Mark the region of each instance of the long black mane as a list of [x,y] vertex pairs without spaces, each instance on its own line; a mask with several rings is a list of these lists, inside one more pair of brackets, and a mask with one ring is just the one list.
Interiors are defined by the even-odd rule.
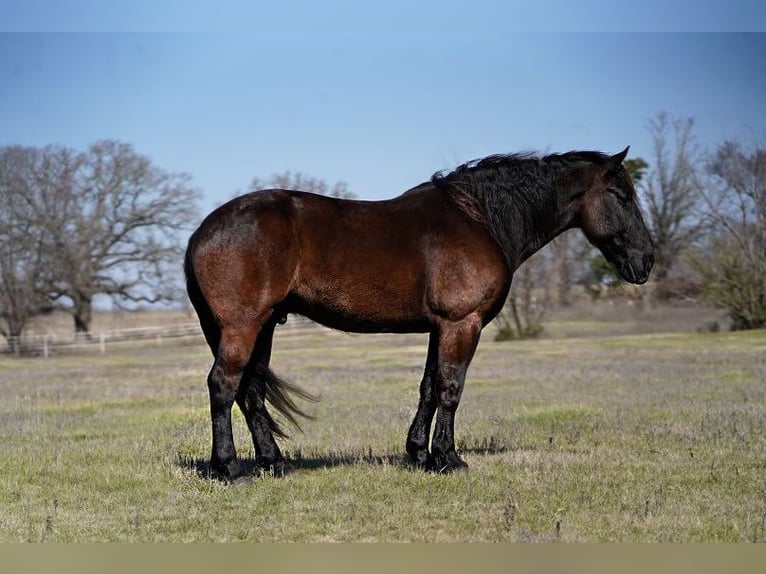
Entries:
[[[568,176],[574,168],[585,164],[606,165],[609,155],[596,151],[572,151],[567,153],[542,156],[533,153],[494,155],[465,163],[449,173],[437,172],[431,179],[432,184],[450,195],[459,207],[471,217],[485,224],[501,248],[512,270],[527,257],[527,252],[535,250],[546,241],[547,225],[539,226],[541,214],[552,222],[558,220],[561,196],[568,196],[579,183]],[[526,244],[519,249],[519,238],[527,238]]]

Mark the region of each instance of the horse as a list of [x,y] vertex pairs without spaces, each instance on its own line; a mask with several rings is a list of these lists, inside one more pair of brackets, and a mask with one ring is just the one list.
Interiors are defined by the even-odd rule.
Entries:
[[236,457],[230,413],[235,401],[245,416],[255,449],[257,466],[279,474],[290,470],[274,437],[288,436],[266,407],[274,408],[284,419],[298,426],[298,417],[308,416],[296,399],[317,400],[311,394],[275,375],[269,366],[274,330],[292,312],[331,328],[349,332],[428,333],[427,361],[419,389],[419,402],[406,439],[406,451],[413,466],[437,472],[451,472],[467,466],[455,449],[454,422],[468,370],[483,328],[500,312],[509,292],[514,271],[529,257],[565,230],[578,227],[628,283],[645,284],[654,262],[654,246],[639,209],[635,187],[623,164],[629,148],[613,155],[589,150],[546,155],[528,154],[493,155],[463,164],[450,172],[437,172],[431,179],[394,198],[380,201],[337,199],[294,190],[277,189],[252,192],[233,199],[212,211],[190,237],[184,261],[187,291],[214,359],[207,380],[212,428],[211,472],[227,482],[251,481]]

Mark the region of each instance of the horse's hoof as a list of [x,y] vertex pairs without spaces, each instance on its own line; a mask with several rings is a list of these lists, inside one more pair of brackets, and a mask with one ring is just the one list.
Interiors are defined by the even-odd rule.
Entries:
[[227,484],[233,484],[237,483],[244,477],[248,477],[247,473],[243,472],[238,460],[233,460],[226,463],[211,462],[210,467],[210,476]]
[[439,474],[448,474],[462,471],[467,469],[468,465],[454,453],[448,454],[450,455],[434,457],[429,463],[429,471]]
[[429,456],[427,451],[414,451],[410,452],[407,460],[410,466],[415,469],[422,470],[430,470],[430,465]]

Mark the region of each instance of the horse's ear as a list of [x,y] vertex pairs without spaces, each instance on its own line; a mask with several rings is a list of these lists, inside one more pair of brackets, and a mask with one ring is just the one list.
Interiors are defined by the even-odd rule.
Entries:
[[627,146],[623,151],[618,153],[614,155],[609,158],[608,162],[611,168],[617,167],[622,164],[626,157],[631,146]]

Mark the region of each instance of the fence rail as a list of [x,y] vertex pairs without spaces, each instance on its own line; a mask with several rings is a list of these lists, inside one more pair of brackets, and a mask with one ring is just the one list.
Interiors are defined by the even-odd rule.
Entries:
[[[8,338],[0,342],[0,354],[48,357],[52,355],[78,351],[95,352],[103,354],[119,343],[146,343],[160,346],[167,340],[190,338],[198,338],[202,340],[203,335],[198,322],[172,325],[139,327],[122,329],[107,330],[74,336],[56,335],[58,334],[25,335],[15,338]],[[299,316],[291,317],[283,329],[290,331],[315,327],[319,327],[316,323]]]

